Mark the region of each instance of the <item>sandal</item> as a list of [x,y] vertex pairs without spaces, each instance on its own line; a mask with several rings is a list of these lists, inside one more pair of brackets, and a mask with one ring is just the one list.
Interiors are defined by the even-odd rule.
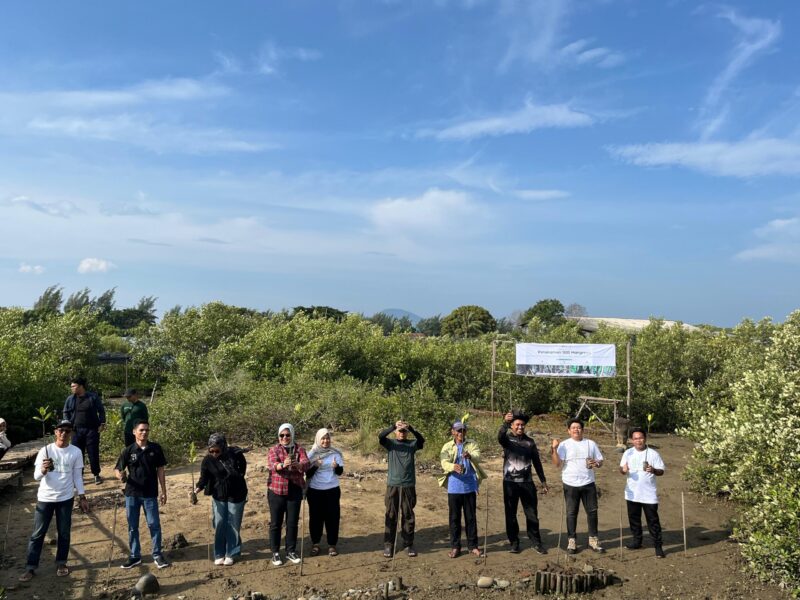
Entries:
[[449,551],[448,556],[451,558],[456,558],[460,556],[461,550],[458,548],[453,548]]
[[330,546],[328,550],[328,555],[331,557],[339,556],[337,555],[339,554],[335,546]]
[[64,577],[69,575],[70,573],[70,569],[65,565],[63,565],[58,567],[56,571],[56,575],[59,577]]
[[25,572],[18,577],[18,581],[22,582],[26,582],[31,581],[35,573],[33,570],[26,570]]
[[476,557],[483,557],[483,554],[479,548],[475,548],[471,550],[470,553],[471,554]]
[[310,554],[313,557],[318,556],[320,553],[320,546],[316,544],[315,543],[312,547]]

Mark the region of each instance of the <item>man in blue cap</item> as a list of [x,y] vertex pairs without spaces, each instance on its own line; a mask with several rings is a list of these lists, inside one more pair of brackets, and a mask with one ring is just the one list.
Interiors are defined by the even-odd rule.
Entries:
[[444,474],[439,480],[439,485],[446,488],[448,492],[449,522],[451,543],[450,558],[457,558],[461,552],[461,513],[463,512],[469,553],[480,558],[481,553],[478,543],[477,518],[477,494],[480,481],[486,477],[480,466],[480,451],[476,443],[466,439],[466,426],[462,421],[456,421],[452,426],[451,433],[453,439],[445,443],[440,453],[440,459]]

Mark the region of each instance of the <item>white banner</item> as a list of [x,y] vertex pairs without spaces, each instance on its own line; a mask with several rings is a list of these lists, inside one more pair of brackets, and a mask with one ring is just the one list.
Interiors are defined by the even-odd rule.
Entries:
[[516,346],[516,374],[527,376],[582,378],[616,377],[616,346],[612,344],[553,344],[519,343]]

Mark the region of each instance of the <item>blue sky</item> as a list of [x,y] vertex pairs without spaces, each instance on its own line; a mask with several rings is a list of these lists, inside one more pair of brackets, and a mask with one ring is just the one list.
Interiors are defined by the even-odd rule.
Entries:
[[59,283],[67,294],[87,286],[97,294],[116,285],[119,305],[131,305],[144,295],[157,295],[159,309],[218,300],[262,309],[321,304],[367,313],[398,306],[427,317],[466,304],[483,304],[498,318],[548,297],[583,304],[591,315],[666,318],[731,326],[745,317],[782,319],[800,304],[800,70],[800,5],[793,2],[706,4],[684,1],[347,0],[340,2],[64,2],[2,3],[0,12],[0,305],[30,305],[46,286]]

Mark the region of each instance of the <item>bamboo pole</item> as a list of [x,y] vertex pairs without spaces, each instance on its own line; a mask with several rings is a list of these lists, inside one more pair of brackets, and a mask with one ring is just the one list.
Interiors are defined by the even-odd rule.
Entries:
[[305,529],[305,521],[306,503],[304,502],[305,496],[305,489],[301,496],[301,537],[300,544],[301,548],[300,557],[301,560],[300,565],[300,576],[303,577],[304,557],[304,551]]
[[393,545],[392,560],[392,567],[394,570],[395,561],[395,557],[397,553],[397,542],[399,530],[401,526],[402,520],[402,503],[403,487],[398,487],[399,491],[398,504],[396,516],[396,528],[394,541]]
[[3,545],[3,556],[5,557],[7,554],[7,542],[11,517],[12,504],[9,502],[7,516],[7,520],[5,530]]
[[566,499],[564,498],[562,492],[562,498],[560,514],[559,523],[558,548],[558,564],[560,564],[561,556],[562,555],[561,548],[561,540],[564,523],[564,511]]
[[494,413],[495,409],[494,402],[495,378],[496,362],[496,358],[497,344],[495,339],[492,343],[492,354],[491,377],[491,385],[490,390],[491,404],[492,418],[494,418]]
[[118,498],[116,494],[113,496],[114,504],[113,517],[112,532],[110,544],[109,555],[106,572],[105,585],[106,590],[109,586],[110,576],[110,571],[113,555],[117,518]]
[[630,419],[630,414],[632,396],[631,381],[631,342],[630,337],[627,342],[626,353],[626,361],[627,383],[627,411],[626,418]]
[[485,520],[484,543],[484,548],[483,565],[486,566],[488,557],[488,542],[489,520],[489,490],[488,477],[485,482],[486,486],[486,513]]
[[621,561],[623,557],[623,508],[625,501],[625,497],[623,493],[620,504],[619,513],[619,557]]
[[687,548],[688,550],[687,543],[686,525],[685,508],[685,502],[684,493],[682,490],[681,495],[682,521],[683,534],[684,550],[684,556],[687,557]]

